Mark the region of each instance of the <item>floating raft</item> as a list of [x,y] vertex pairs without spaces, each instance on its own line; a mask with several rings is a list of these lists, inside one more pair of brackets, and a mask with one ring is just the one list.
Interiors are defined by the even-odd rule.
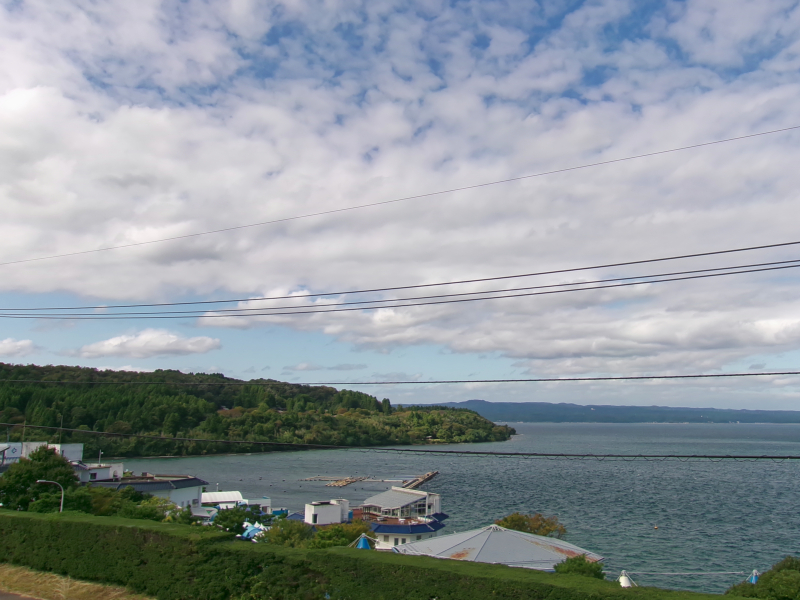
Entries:
[[359,482],[364,480],[368,478],[367,476],[362,476],[358,477],[349,477],[331,482],[331,483],[326,484],[326,487],[344,487],[353,483]]

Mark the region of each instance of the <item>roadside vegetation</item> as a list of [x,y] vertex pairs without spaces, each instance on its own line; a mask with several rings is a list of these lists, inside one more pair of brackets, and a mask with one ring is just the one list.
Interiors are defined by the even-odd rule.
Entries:
[[101,518],[83,514],[45,514],[0,510],[0,563],[9,563],[83,580],[116,585],[163,600],[202,598],[217,600],[295,599],[316,600],[486,600],[518,600],[524,598],[551,600],[714,600],[720,596],[649,588],[621,589],[618,583],[583,576],[556,574],[503,566],[337,547],[321,549],[283,547],[276,544],[253,544],[233,541],[233,534],[209,527],[195,527],[113,517]]
[[[101,450],[108,456],[142,456],[183,455],[280,450],[280,446],[216,443],[209,440],[226,440],[354,446],[503,441],[515,432],[508,426],[498,426],[470,410],[441,407],[399,407],[364,393],[327,387],[297,385],[271,380],[240,381],[217,374],[186,374],[170,370],[141,373],[106,371],[79,367],[0,364],[0,422],[13,424],[11,440],[84,443],[86,455],[95,455]],[[25,424],[59,427],[80,430],[74,433],[24,429]],[[131,438],[126,433],[206,440],[195,441]],[[119,434],[115,437],[91,435],[80,431]],[[136,382],[131,385],[113,385],[113,382]],[[38,383],[49,380],[75,383]],[[34,380],[26,384],[12,380]]]
[[64,487],[64,510],[91,514],[97,516],[120,516],[126,518],[189,524],[192,520],[190,509],[181,509],[165,499],[137,492],[131,487],[115,490],[101,487],[79,486],[79,481],[70,463],[51,448],[43,446],[11,466],[0,478],[0,504],[5,509],[43,513],[59,512],[62,492],[53,484],[38,484],[37,480],[55,481]]

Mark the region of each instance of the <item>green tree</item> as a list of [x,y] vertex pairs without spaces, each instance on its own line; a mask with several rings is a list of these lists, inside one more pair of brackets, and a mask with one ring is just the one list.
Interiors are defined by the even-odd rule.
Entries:
[[567,532],[566,527],[558,521],[557,516],[547,517],[539,513],[529,515],[516,512],[496,521],[495,524],[505,528],[541,536],[555,537],[561,540]]
[[303,547],[312,538],[313,534],[312,528],[301,521],[283,519],[278,519],[270,528],[266,533],[263,538],[267,543],[284,546],[293,547]]
[[320,528],[311,540],[307,542],[306,547],[311,548],[326,548],[336,546],[346,546],[360,537],[362,533],[370,534],[372,530],[369,524],[360,520],[355,520],[351,523],[334,524]]
[[16,510],[28,510],[30,503],[47,494],[53,492],[53,486],[59,493],[60,504],[60,490],[51,484],[37,484],[36,480],[45,480],[54,481],[62,485],[65,491],[76,487],[78,480],[72,467],[66,459],[56,453],[54,449],[42,446],[30,454],[29,458],[23,458],[18,462],[10,466],[0,479],[0,503],[5,508]]
[[[84,487],[66,489],[64,499],[64,511],[76,511],[92,514],[92,496],[88,489]],[[40,496],[34,501],[29,504],[28,510],[32,512],[48,513],[49,512],[58,512],[60,508],[61,494],[59,489],[55,492],[51,491]]]
[[245,507],[238,506],[233,508],[220,510],[216,515],[213,522],[216,526],[231,532],[238,534],[244,533],[244,522],[247,521],[251,523],[269,521],[271,517],[267,515],[261,515],[260,513]]
[[603,563],[587,560],[586,555],[580,555],[578,556],[570,557],[559,563],[554,566],[555,572],[561,574],[573,574],[601,579],[605,578],[603,571]]

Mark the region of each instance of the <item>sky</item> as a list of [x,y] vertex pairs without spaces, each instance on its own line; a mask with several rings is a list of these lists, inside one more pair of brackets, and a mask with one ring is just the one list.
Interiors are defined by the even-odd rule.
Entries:
[[[556,383],[435,385],[430,380],[613,376],[794,370],[800,366],[800,278],[794,269],[694,280],[462,303],[287,315],[228,317],[216,309],[288,306],[481,291],[800,259],[800,246],[482,283],[302,299],[294,296],[488,278],[798,241],[800,129],[488,186],[482,184],[800,125],[800,2],[779,0],[593,1],[247,1],[207,2],[0,0],[0,309],[140,304],[239,299],[226,305],[199,305],[192,319],[0,319],[0,362],[23,364],[64,364],[127,370],[171,369],[298,382],[421,381],[419,385],[340,385],[405,403],[474,400],[800,409],[800,376],[690,382]],[[274,223],[155,243],[146,242],[270,221]],[[411,197],[416,198],[355,210],[329,211]]]

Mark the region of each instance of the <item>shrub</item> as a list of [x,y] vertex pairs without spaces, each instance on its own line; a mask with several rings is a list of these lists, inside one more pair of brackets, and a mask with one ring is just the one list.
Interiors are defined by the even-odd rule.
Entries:
[[306,548],[327,548],[337,546],[347,546],[358,538],[364,533],[368,534],[372,532],[370,525],[363,521],[359,520],[355,520],[351,523],[335,524],[320,528],[311,540],[306,543]]
[[514,530],[537,535],[553,537],[560,539],[565,535],[567,531],[565,526],[559,523],[557,516],[546,517],[540,513],[529,515],[516,512],[494,522],[499,526]]
[[601,579],[605,578],[603,571],[603,565],[599,562],[594,562],[587,560],[586,555],[581,555],[570,557],[555,565],[555,572],[561,574],[573,574]]
[[752,584],[747,581],[734,585],[724,593],[742,597],[761,598],[769,600],[800,600],[800,558],[788,556],[774,565],[771,569],[760,576],[756,584]]
[[313,536],[313,532],[312,528],[301,521],[290,520],[286,519],[281,519],[276,521],[264,535],[262,539],[267,543],[277,545],[288,547],[303,547],[309,539]]

